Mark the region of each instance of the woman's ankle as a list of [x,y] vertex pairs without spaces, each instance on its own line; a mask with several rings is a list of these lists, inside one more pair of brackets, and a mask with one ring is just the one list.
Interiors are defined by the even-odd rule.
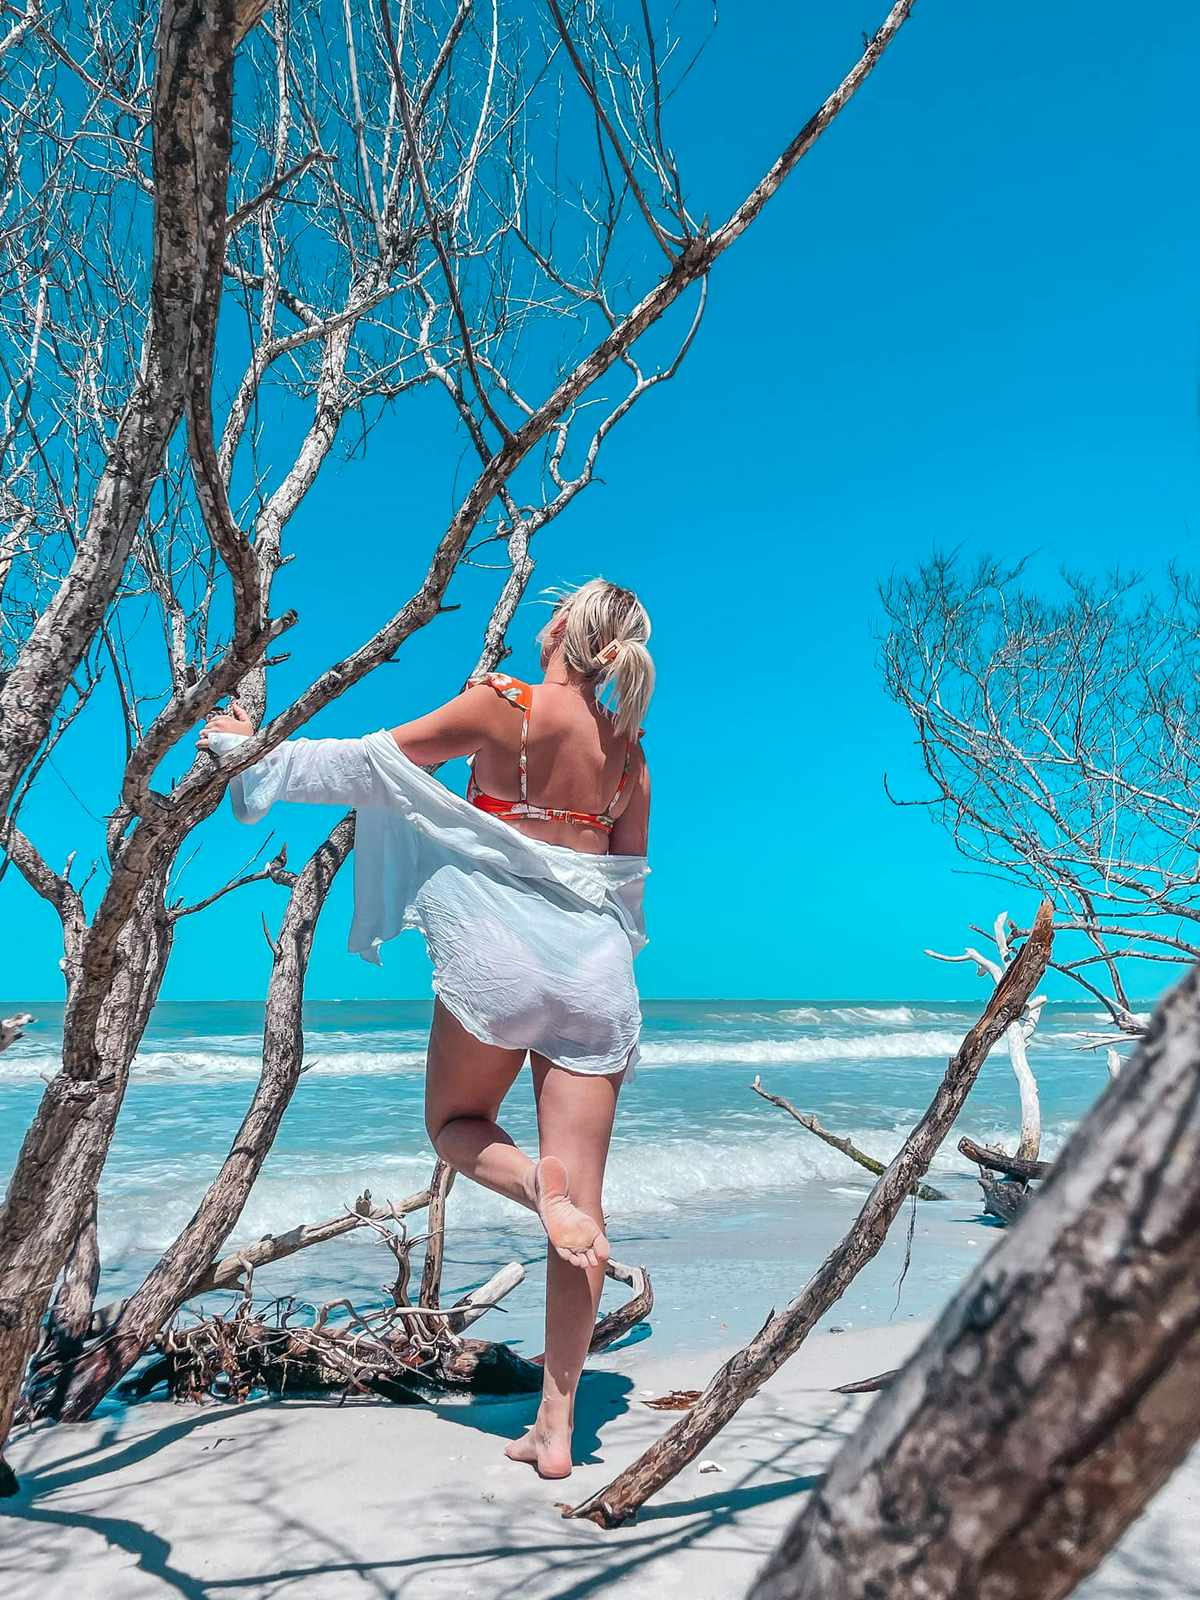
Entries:
[[571,1435],[573,1426],[572,1407],[557,1399],[551,1402],[543,1398],[536,1417],[535,1426],[549,1436]]

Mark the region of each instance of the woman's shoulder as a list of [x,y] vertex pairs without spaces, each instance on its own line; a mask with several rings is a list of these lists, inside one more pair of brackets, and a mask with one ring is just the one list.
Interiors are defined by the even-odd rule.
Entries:
[[528,711],[532,705],[533,691],[529,684],[501,671],[483,674],[468,681],[467,688],[480,687],[491,689],[496,695]]

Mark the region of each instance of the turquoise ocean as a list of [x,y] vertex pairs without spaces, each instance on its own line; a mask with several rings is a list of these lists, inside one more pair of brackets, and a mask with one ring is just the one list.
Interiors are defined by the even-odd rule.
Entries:
[[[870,1187],[870,1176],[751,1092],[753,1078],[886,1161],[927,1105],[948,1058],[979,1013],[980,1003],[658,1001],[646,1003],[642,1066],[622,1093],[606,1184],[611,1237],[617,1258],[649,1267],[658,1293],[652,1332],[668,1346],[704,1347],[743,1338],[796,1293],[852,1219]],[[315,1002],[306,1008],[306,1068],[234,1243],[337,1215],[365,1188],[379,1201],[402,1198],[425,1185],[434,1159],[421,1114],[427,1002]],[[258,1072],[262,1008],[254,1003],[160,1003],[139,1052],[101,1190],[102,1300],[127,1291],[185,1223],[230,1145]],[[932,1314],[998,1234],[982,1217],[973,1170],[954,1148],[959,1134],[1012,1144],[1019,1118],[1016,1085],[1002,1044],[987,1062],[959,1124],[934,1163],[931,1178],[950,1198],[900,1217],[884,1250],[826,1322],[843,1327]],[[534,1222],[505,1201],[459,1180],[448,1204],[446,1290],[458,1292],[483,1280],[509,1259],[527,1264],[529,1279],[478,1331],[540,1350],[540,1239]],[[1100,1013],[1077,1005],[1049,1003],[1029,1053],[1041,1091],[1045,1154],[1052,1156],[1107,1085]],[[259,1273],[255,1291],[316,1302],[344,1295],[363,1305],[378,1303],[391,1258],[368,1229]],[[8,1172],[60,1047],[61,1007],[12,1000],[0,1014],[27,1009],[38,1019],[0,1059],[0,1176]],[[507,1100],[503,1119],[518,1142],[533,1146],[532,1089],[526,1070]],[[898,1287],[911,1224],[911,1265]]]

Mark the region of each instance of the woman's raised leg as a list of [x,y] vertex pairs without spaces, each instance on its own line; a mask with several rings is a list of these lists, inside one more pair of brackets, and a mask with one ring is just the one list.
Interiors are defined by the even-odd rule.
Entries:
[[[547,1261],[546,1342],[542,1401],[535,1422],[526,1435],[508,1447],[510,1458],[534,1465],[545,1477],[565,1477],[571,1470],[571,1438],[576,1390],[593,1331],[608,1253],[602,1206],[603,1177],[622,1074],[588,1076],[569,1072],[534,1054],[532,1058],[542,1160],[538,1163],[540,1210],[550,1238]],[[547,1213],[558,1198],[577,1217],[581,1216],[592,1239],[585,1255],[571,1251],[575,1259],[591,1263],[575,1266],[556,1242]]]
[[427,1131],[439,1155],[463,1175],[526,1206],[536,1209],[533,1160],[520,1150],[495,1119],[504,1098],[520,1070],[527,1052],[490,1046],[473,1037],[438,1000],[435,1007],[428,1052],[425,1107]]

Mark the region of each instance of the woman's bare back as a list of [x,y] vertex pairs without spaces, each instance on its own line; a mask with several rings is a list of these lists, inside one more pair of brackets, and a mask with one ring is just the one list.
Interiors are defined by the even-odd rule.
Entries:
[[[600,815],[610,805],[620,784],[629,743],[615,732],[611,718],[586,688],[572,684],[544,683],[533,685],[527,744],[527,796],[534,805]],[[644,854],[648,799],[645,761],[638,743],[633,744],[630,775],[611,832],[569,821],[518,817],[510,820],[514,827],[542,841],[594,853]],[[522,717],[520,709],[482,684],[466,693],[479,702],[481,740],[475,755],[474,776],[481,789],[500,800],[518,800]]]

